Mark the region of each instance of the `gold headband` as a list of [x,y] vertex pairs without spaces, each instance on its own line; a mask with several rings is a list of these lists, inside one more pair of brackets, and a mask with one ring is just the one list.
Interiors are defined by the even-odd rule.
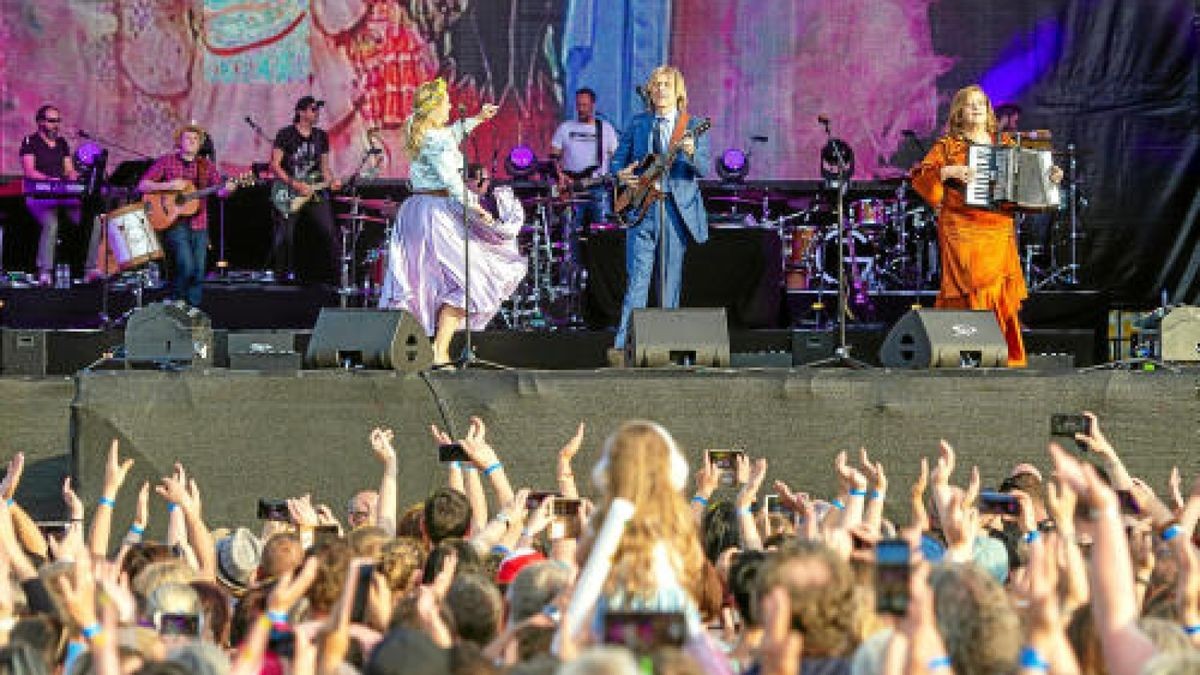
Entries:
[[445,80],[440,78],[424,83],[418,87],[414,95],[413,114],[418,117],[425,117],[432,113],[436,106],[449,97]]

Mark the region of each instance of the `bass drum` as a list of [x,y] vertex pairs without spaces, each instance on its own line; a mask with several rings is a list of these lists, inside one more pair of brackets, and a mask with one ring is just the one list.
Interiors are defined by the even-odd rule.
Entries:
[[[879,253],[878,243],[875,237],[860,229],[847,227],[843,241],[846,282],[853,287],[864,286],[870,289],[878,289],[877,268]],[[833,227],[823,235],[816,251],[817,278],[828,286],[836,287],[838,282],[838,237],[837,228]]]

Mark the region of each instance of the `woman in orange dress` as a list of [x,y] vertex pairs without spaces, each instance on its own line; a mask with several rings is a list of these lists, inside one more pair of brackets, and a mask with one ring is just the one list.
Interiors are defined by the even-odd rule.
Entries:
[[[1014,220],[1011,212],[966,206],[964,189],[975,174],[967,162],[968,147],[971,143],[993,145],[1007,143],[1008,139],[997,136],[997,121],[990,101],[980,86],[972,85],[959,90],[953,97],[945,135],[936,141],[924,159],[912,172],[913,188],[933,207],[939,211],[938,236],[941,266],[941,285],[936,301],[936,308],[993,310],[1007,342],[1009,367],[1024,367],[1027,361],[1021,333],[1018,312],[1027,292],[1016,243]],[[1050,180],[1061,181],[1062,171],[1054,166],[1050,171]]]

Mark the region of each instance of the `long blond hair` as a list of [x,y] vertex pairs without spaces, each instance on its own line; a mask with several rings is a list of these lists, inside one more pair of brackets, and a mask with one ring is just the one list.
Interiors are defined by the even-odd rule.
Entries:
[[405,123],[404,150],[411,160],[419,156],[424,139],[427,132],[442,124],[433,118],[433,114],[437,107],[448,99],[447,85],[443,78],[438,78],[420,85],[414,94],[413,109]]
[[[606,585],[606,592],[622,591],[635,596],[649,596],[656,590],[654,550],[660,543],[665,546],[678,580],[695,598],[704,559],[694,518],[688,503],[672,481],[672,455],[674,442],[658,424],[642,421],[630,421],[623,424],[606,443],[606,460],[598,470],[598,482],[604,486],[604,494],[592,522],[603,523],[614,499],[621,498],[633,503],[636,510],[626,526],[613,560],[613,567]],[[593,541],[590,532],[584,538],[580,559],[586,559]]]
[[965,111],[968,97],[973,93],[978,93],[983,96],[987,107],[987,121],[986,125],[988,133],[994,135],[998,127],[997,119],[990,99],[981,87],[977,85],[969,85],[958,90],[952,100],[946,128],[946,135],[956,138],[964,137],[966,132]]
[[[647,92],[650,91],[654,80],[661,75],[666,75],[673,78],[676,97],[676,103],[677,109],[681,112],[687,111],[688,97],[685,81],[681,71],[673,66],[667,65],[660,65],[653,70],[647,78],[644,84]],[[647,102],[648,109],[653,109],[652,103],[648,99]]]

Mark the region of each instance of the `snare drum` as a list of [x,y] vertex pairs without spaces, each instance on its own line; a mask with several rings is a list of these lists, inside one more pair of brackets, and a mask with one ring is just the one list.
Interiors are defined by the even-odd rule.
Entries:
[[859,226],[887,226],[894,208],[894,204],[888,200],[874,199],[863,199],[849,203],[849,220]]
[[144,204],[138,203],[122,207],[106,214],[105,223],[108,244],[118,269],[125,271],[164,257],[157,238],[148,218]]

